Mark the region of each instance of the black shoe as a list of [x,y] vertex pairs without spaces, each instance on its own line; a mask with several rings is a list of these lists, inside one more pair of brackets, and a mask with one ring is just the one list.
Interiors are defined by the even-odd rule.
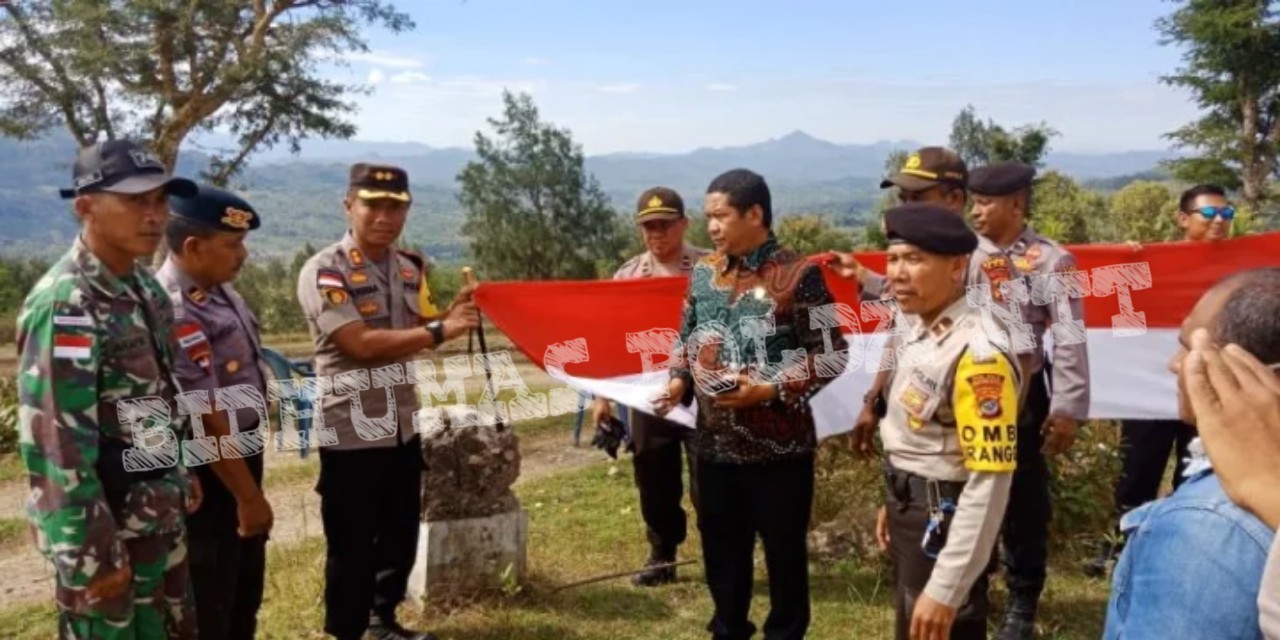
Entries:
[[1034,638],[1035,626],[1034,621],[1036,616],[1041,588],[1010,588],[1005,618],[1001,627],[992,640],[1030,640]]
[[1121,550],[1120,546],[1113,543],[1109,540],[1104,539],[1098,543],[1098,554],[1093,558],[1087,561],[1082,568],[1086,576],[1093,578],[1101,578],[1106,576],[1110,563],[1116,559],[1119,555]]
[[364,640],[438,640],[437,636],[431,633],[409,630],[392,621],[388,623],[379,622],[371,624],[364,636]]
[[631,581],[634,586],[643,587],[650,587],[677,582],[676,568],[674,566],[658,568],[650,568],[660,565],[675,563],[675,549],[668,551],[654,547],[645,565],[648,569],[634,576]]

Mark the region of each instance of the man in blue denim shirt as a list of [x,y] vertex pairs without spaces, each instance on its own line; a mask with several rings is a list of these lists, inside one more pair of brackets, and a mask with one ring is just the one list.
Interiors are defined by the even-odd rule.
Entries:
[[[1222,488],[1197,440],[1192,443],[1193,459],[1183,484],[1173,495],[1131,511],[1120,523],[1129,541],[1115,569],[1104,637],[1108,640],[1122,638],[1261,638],[1257,601],[1262,576],[1274,534],[1266,524],[1231,501]],[[1216,344],[1235,343],[1264,362],[1280,361],[1280,269],[1260,269],[1230,276],[1205,293],[1182,325],[1179,350],[1169,368],[1179,376],[1179,418],[1194,426],[1196,420],[1188,402],[1182,366],[1193,330],[1206,327]]]

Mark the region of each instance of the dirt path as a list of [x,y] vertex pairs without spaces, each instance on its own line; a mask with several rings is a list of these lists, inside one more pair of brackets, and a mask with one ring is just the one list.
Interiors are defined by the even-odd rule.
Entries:
[[[267,495],[274,509],[276,521],[272,533],[272,544],[289,544],[322,534],[319,512],[319,497],[313,492],[319,461],[314,453],[303,461],[295,452],[273,453],[269,448],[267,454]],[[37,552],[29,540],[25,539],[0,548],[0,600],[5,608],[52,598],[53,580],[52,569]],[[521,440],[521,474],[517,485],[562,471],[596,463],[605,458],[602,452],[587,445],[575,448],[568,431],[544,431]],[[24,479],[0,484],[0,517],[23,518],[28,493]]]

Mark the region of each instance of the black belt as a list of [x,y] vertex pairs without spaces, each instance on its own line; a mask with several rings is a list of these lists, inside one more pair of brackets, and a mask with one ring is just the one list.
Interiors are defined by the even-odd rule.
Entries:
[[957,502],[964,489],[966,483],[961,481],[934,480],[919,475],[895,468],[886,463],[885,468],[886,483],[890,491],[898,501],[903,509],[912,503],[913,499],[927,503],[929,483],[935,483],[941,498],[948,499]]
[[133,444],[113,438],[99,438],[98,460],[95,466],[105,497],[113,513],[123,510],[129,487],[133,484],[165,477],[173,471],[173,467],[163,467],[138,471],[127,471],[124,466],[123,453]]

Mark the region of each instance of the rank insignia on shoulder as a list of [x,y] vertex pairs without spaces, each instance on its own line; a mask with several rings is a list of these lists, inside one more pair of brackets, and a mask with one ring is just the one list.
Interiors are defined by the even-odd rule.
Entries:
[[342,305],[347,301],[348,296],[345,290],[338,288],[328,288],[323,290],[325,298],[333,305]]
[[975,375],[967,378],[967,382],[971,387],[977,400],[977,406],[982,417],[988,419],[998,418],[1002,415],[1001,396],[1005,378],[1002,374],[988,373]]

